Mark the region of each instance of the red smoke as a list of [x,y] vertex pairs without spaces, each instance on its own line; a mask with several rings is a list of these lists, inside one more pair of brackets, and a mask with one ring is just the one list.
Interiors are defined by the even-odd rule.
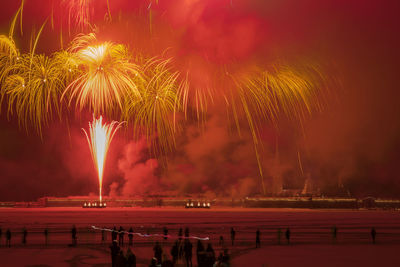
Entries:
[[[235,0],[159,1],[148,8],[148,1],[109,1],[114,20],[111,24],[104,22],[105,1],[95,1],[93,19],[101,39],[126,43],[132,51],[143,51],[151,56],[165,52],[175,58],[174,65],[184,74],[188,73],[193,85],[201,89],[210,85],[223,84],[219,70],[241,70],[254,63],[263,66],[276,59],[291,58],[311,59],[333,67],[338,71],[327,74],[340,78],[343,87],[335,93],[338,99],[330,99],[324,113],[316,114],[302,126],[281,120],[277,129],[267,124],[263,125],[261,132],[263,143],[261,158],[267,192],[277,192],[280,188],[302,188],[306,176],[310,175],[315,185],[325,192],[336,192],[340,183],[352,194],[359,196],[367,195],[398,196],[400,185],[397,167],[400,150],[400,140],[398,75],[399,49],[397,2],[359,1],[324,1],[310,0],[298,2],[288,1]],[[112,183],[111,193],[119,195],[133,195],[161,191],[172,191],[178,193],[205,193],[209,195],[243,196],[260,193],[260,178],[251,136],[244,126],[240,138],[232,122],[227,120],[225,107],[217,101],[209,104],[209,116],[203,130],[194,120],[188,119],[184,132],[177,139],[177,150],[168,157],[168,169],[151,157],[144,141],[134,142],[130,131],[118,133],[111,146],[104,175],[104,187],[106,195]],[[27,134],[16,125],[15,121],[7,122],[3,104],[1,116],[0,161],[0,200],[31,199],[46,195],[81,195],[97,192],[96,177],[84,136],[80,130],[91,119],[70,117],[69,131],[63,122],[51,124],[45,131],[43,140],[31,133]],[[33,27],[37,30],[51,11],[51,0],[44,1],[40,6],[34,1],[27,0],[24,12],[24,35],[20,37],[18,24],[15,33],[17,42],[26,53],[29,47],[30,34]],[[38,45],[38,53],[49,53],[60,48],[60,26],[63,22],[64,45],[79,31],[73,27],[68,35],[64,10],[56,4],[53,30],[49,21]],[[2,33],[7,34],[10,21],[19,3],[13,1],[2,6],[0,20]],[[227,88],[216,86],[216,96]],[[149,25],[150,8],[152,13],[152,34]],[[300,170],[299,155],[304,173]]]

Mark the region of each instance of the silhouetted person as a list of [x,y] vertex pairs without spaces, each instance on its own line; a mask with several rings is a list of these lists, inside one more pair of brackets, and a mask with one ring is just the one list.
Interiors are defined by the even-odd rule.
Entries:
[[188,238],[189,236],[189,229],[187,226],[185,229],[185,238]]
[[2,232],[2,228],[0,226],[0,244],[1,242]]
[[184,249],[185,255],[186,265],[187,267],[192,266],[192,245],[189,239],[185,239]]
[[157,259],[153,257],[151,260],[149,267],[157,267]]
[[280,244],[281,240],[281,237],[282,233],[281,228],[278,228],[277,233],[278,244]]
[[106,237],[106,233],[105,228],[107,227],[104,226],[101,231],[102,237],[102,243],[105,243]]
[[162,250],[161,246],[158,241],[157,241],[154,247],[153,246],[154,256],[157,260],[157,264],[161,264],[162,262]]
[[167,240],[168,239],[167,235],[168,237],[168,231],[167,227],[164,227],[163,230],[164,240]]
[[179,240],[182,240],[183,232],[182,228],[179,228],[178,237],[179,235]]
[[209,266],[213,266],[216,260],[215,256],[215,252],[213,248],[212,247],[211,243],[208,243],[206,251],[206,256],[207,254],[206,261],[206,265]]
[[161,266],[162,267],[174,267],[174,265],[172,261],[170,260],[166,254],[163,255],[163,260]]
[[120,250],[117,256],[116,261],[116,266],[119,267],[125,267],[126,265],[126,259],[122,250]]
[[179,252],[178,258],[181,259],[184,257],[184,252],[185,254],[184,249],[184,243],[186,243],[182,240],[179,240],[179,241],[178,245],[179,244],[178,248]]
[[373,226],[371,229],[371,235],[373,244],[375,244],[376,232],[375,228]]
[[133,246],[133,229],[131,226],[129,230],[128,233],[129,231],[128,236],[129,242],[129,246]]
[[134,253],[132,252],[130,248],[128,248],[126,255],[126,266],[129,267],[136,267],[136,257]]
[[111,232],[111,242],[114,242],[112,241],[117,240],[118,232],[116,226],[114,226]]
[[44,230],[45,244],[47,247],[48,243],[48,236],[49,232],[48,234],[48,229],[47,226]]
[[119,245],[122,247],[124,243],[124,228],[121,226],[120,225],[119,232]]
[[196,253],[198,265],[199,267],[203,267],[205,262],[205,257],[206,255],[204,247],[201,241],[202,240],[198,240],[197,244]]
[[222,258],[222,266],[230,266],[230,255],[228,253],[228,249],[224,249],[224,252]]
[[25,245],[26,245],[27,241],[27,235],[28,233],[26,228],[24,227],[22,231],[22,244]]
[[222,246],[224,245],[224,239],[222,235],[219,237],[219,245]]
[[289,228],[287,228],[285,234],[287,242],[287,244],[290,244],[290,237],[291,233]]
[[332,239],[334,243],[336,242],[337,238],[337,231],[338,231],[336,226],[335,224],[332,228]]
[[178,241],[175,241],[174,245],[172,246],[171,251],[172,260],[173,264],[177,264],[176,263],[178,259],[179,253],[179,245]]
[[8,229],[7,228],[6,235],[6,246],[11,247],[11,231]]
[[233,227],[231,229],[231,237],[232,247],[234,245],[235,237],[236,233]]
[[260,248],[260,233],[259,229],[257,229],[256,234],[256,248]]
[[217,264],[214,265],[218,266],[221,266],[222,264],[223,254],[224,253],[220,252],[218,257],[217,260]]
[[78,245],[77,244],[77,230],[75,225],[74,224],[71,230],[72,244],[74,246]]
[[118,244],[116,240],[114,240],[113,239],[112,244],[110,247],[112,263],[112,267],[117,267],[117,258],[120,251],[120,246],[119,248]]

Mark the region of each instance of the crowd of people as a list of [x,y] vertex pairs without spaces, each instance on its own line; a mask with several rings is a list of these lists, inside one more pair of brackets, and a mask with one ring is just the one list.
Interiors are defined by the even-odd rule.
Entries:
[[[180,227],[178,234],[178,238],[173,244],[169,252],[163,247],[160,241],[156,241],[153,250],[154,255],[150,261],[149,266],[152,267],[171,267],[175,266],[179,263],[189,267],[193,267],[193,244],[189,235],[189,229],[185,228],[185,236],[182,235],[183,231]],[[110,247],[111,258],[113,267],[131,267],[136,266],[136,256],[132,251],[133,242],[131,240],[133,235],[132,227],[128,232],[129,240],[128,248],[124,254],[124,230],[121,226],[118,231],[115,226],[111,232],[112,245]],[[197,239],[197,243],[196,252],[197,266],[202,267],[226,267],[230,266],[230,256],[227,248],[225,248],[217,257],[211,243],[208,243],[206,248],[201,240]],[[163,238],[165,242],[169,237],[168,234],[168,229],[164,226],[162,239]],[[104,241],[105,231],[102,229],[102,241]]]
[[[197,266],[202,267],[223,267],[230,266],[230,254],[224,243],[224,239],[222,235],[218,238],[221,251],[217,257],[211,242],[205,247],[201,239],[189,236],[189,228],[186,228],[183,236],[183,229],[180,227],[177,238],[170,249],[169,254],[159,241],[156,241],[153,248],[154,256],[150,261],[149,267],[171,267],[175,266],[179,263],[189,267],[193,267],[193,239],[197,239],[196,252]],[[116,226],[112,229],[102,228],[101,239],[104,244],[106,241],[106,231],[110,231],[111,235],[111,243],[110,250],[112,263],[112,267],[132,267],[136,266],[136,256],[133,252],[133,228],[131,227],[126,231],[121,225],[118,230]],[[281,245],[281,238],[284,233],[286,244],[290,245],[291,233],[290,227],[283,232],[281,228],[277,228],[277,242]],[[77,246],[78,242],[78,231],[74,224],[71,229],[71,242],[70,246]],[[255,233],[255,248],[261,248],[261,232],[258,228]],[[12,234],[9,228],[5,231],[6,247],[11,247]],[[21,232],[22,240],[22,245],[27,245],[28,230],[24,227]],[[233,226],[230,230],[231,245],[234,246],[236,239],[236,232]],[[334,225],[331,230],[332,239],[335,244],[338,233],[338,228]],[[375,244],[377,234],[376,230],[373,226],[370,231],[372,243]],[[169,238],[168,229],[164,226],[162,238],[165,242]],[[46,246],[48,243],[49,230],[45,228],[43,233]],[[124,241],[124,237],[126,233],[128,237],[128,245]],[[0,227],[0,243],[2,236],[2,230]],[[125,251],[123,247],[127,247]]]

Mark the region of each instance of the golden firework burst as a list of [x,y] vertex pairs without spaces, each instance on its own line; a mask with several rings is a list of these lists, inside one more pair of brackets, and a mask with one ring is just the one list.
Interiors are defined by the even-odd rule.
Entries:
[[139,87],[142,98],[138,99],[133,96],[125,98],[128,100],[124,109],[124,117],[128,122],[132,122],[137,136],[141,135],[145,135],[148,140],[152,140],[158,144],[152,144],[155,154],[163,154],[172,150],[175,148],[175,139],[176,133],[180,128],[179,123],[176,117],[176,113],[182,110],[182,104],[179,102],[178,93],[185,84],[184,82],[180,81],[180,73],[177,71],[173,71],[170,65],[172,59],[166,59],[153,58],[146,60],[142,66],[142,80]]
[[[107,42],[101,44],[91,45],[86,47],[75,52],[79,65],[80,71],[76,78],[69,84],[64,93],[70,92],[70,104],[75,97],[76,105],[81,111],[86,106],[96,114],[94,115],[107,113],[114,114],[122,108],[125,96],[129,96],[140,100],[140,93],[135,81],[140,75],[138,66],[130,61],[128,50],[124,45]],[[76,50],[75,46],[72,50]]]

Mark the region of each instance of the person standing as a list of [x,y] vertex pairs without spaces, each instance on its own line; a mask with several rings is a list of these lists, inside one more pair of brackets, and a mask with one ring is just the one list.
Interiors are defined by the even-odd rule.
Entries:
[[125,267],[126,265],[126,258],[122,250],[120,250],[116,258],[116,266],[119,267]]
[[230,256],[228,252],[228,249],[224,249],[224,252],[222,258],[222,263],[223,265],[221,266],[230,266]]
[[27,241],[27,230],[24,226],[22,233],[22,241],[23,245],[26,245]]
[[257,229],[256,234],[256,248],[260,248],[260,231],[261,230]]
[[112,267],[116,267],[117,265],[117,258],[119,254],[120,250],[120,246],[119,248],[118,244],[116,240],[114,240],[113,239],[112,244],[110,247],[112,263]]
[[106,237],[106,232],[105,228],[107,227],[104,226],[101,230],[102,237],[101,238],[103,245],[105,243]]
[[205,257],[206,255],[204,247],[201,241],[202,240],[198,240],[197,245],[196,253],[198,265],[199,267],[203,267],[205,262]]
[[149,267],[156,267],[161,266],[157,264],[157,259],[153,257],[151,260]]
[[188,267],[192,267],[192,245],[189,239],[185,239],[184,249],[186,262],[186,266]]
[[231,229],[231,237],[232,247],[234,245],[235,237],[236,233],[233,227]]
[[134,228],[130,227],[128,235],[129,242],[129,246],[133,246],[133,229]]
[[337,231],[338,231],[336,226],[335,224],[332,228],[332,237],[333,243],[336,243],[337,237]]
[[111,242],[114,242],[112,241],[117,240],[118,232],[116,226],[114,226],[111,232]]
[[45,244],[47,247],[48,243],[48,230],[47,226],[44,230]]
[[167,227],[164,227],[163,229],[163,233],[164,237],[163,235],[164,240],[167,240],[168,238],[168,231]]
[[372,227],[371,230],[372,243],[375,244],[376,235],[376,231],[374,227]]
[[71,230],[72,244],[74,246],[78,245],[77,244],[77,230],[75,225],[74,224]]
[[126,266],[129,267],[136,267],[136,257],[134,253],[133,253],[129,247],[128,247],[126,255]]
[[119,232],[119,246],[122,247],[123,247],[124,243],[124,228],[121,226],[120,225]]
[[291,233],[289,228],[287,228],[285,234],[287,242],[287,244],[290,244],[290,237]]
[[153,246],[154,256],[157,260],[157,263],[160,264],[162,263],[162,250],[161,246],[158,241],[157,241],[154,247]]
[[171,249],[171,251],[172,261],[174,265],[177,263],[179,254],[179,243],[177,239]]
[[8,229],[7,228],[6,235],[6,246],[11,247],[11,231]]
[[207,259],[206,264],[207,262],[207,266],[213,266],[213,264],[214,264],[216,260],[214,248],[213,250],[211,243],[208,243],[206,251]]

